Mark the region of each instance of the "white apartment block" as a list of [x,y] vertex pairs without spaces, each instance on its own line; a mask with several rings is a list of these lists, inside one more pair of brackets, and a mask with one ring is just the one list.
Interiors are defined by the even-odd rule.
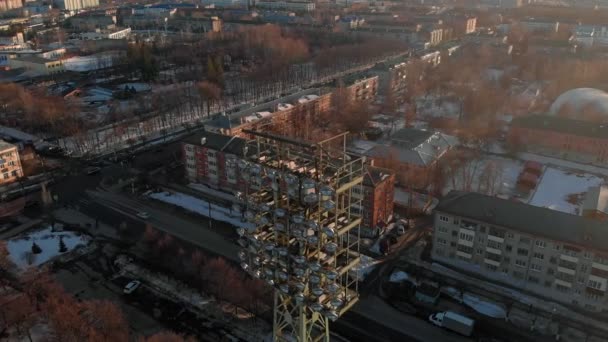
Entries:
[[95,7],[99,6],[99,0],[58,0],[58,4],[61,9],[70,10],[78,10],[86,8]]
[[7,184],[13,182],[19,178],[23,176],[23,172],[18,150],[16,146],[6,142],[0,139],[0,185]]
[[542,297],[595,312],[608,310],[607,284],[608,280],[608,227],[606,223],[526,204],[475,193],[466,193],[452,191],[436,208],[434,225],[432,257],[435,261],[451,267],[476,274],[493,281],[506,284]]

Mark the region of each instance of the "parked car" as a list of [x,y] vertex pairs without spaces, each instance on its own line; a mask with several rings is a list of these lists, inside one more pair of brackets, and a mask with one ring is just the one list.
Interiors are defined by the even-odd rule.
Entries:
[[142,219],[149,219],[150,217],[148,213],[141,211],[143,212],[139,212],[135,215],[138,217]]
[[141,284],[141,282],[137,280],[134,280],[130,282],[124,287],[123,292],[125,294],[130,294],[134,292]]

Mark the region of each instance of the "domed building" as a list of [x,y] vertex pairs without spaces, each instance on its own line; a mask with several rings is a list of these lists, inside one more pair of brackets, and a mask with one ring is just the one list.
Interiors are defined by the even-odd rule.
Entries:
[[608,123],[608,93],[601,90],[590,88],[578,88],[567,91],[559,96],[550,107],[549,114],[551,115],[563,117],[571,119],[599,123]]

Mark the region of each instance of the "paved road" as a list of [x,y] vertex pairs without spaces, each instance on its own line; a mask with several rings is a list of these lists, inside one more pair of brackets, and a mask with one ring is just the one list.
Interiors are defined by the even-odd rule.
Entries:
[[[201,219],[199,224],[181,218],[166,212],[166,210],[160,210],[142,201],[129,198],[123,195],[112,193],[105,191],[87,191],[92,200],[101,205],[112,209],[132,219],[147,223],[160,230],[175,236],[183,240],[194,244],[212,253],[223,256],[233,261],[238,261],[237,254],[239,249],[236,244],[228,240],[220,234],[213,231],[208,228],[207,220]],[[140,212],[145,212],[149,214],[149,219],[144,220],[140,219],[135,215]]]

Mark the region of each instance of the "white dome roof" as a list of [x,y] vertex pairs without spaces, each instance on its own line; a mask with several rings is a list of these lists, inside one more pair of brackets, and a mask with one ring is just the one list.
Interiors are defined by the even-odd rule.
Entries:
[[[567,91],[559,96],[550,107],[550,114],[555,115],[563,115],[573,119],[584,119],[590,115],[590,114],[596,117],[600,115],[604,121],[604,117],[608,121],[608,93],[597,89],[589,88],[578,88]],[[590,111],[594,113],[587,113]]]

